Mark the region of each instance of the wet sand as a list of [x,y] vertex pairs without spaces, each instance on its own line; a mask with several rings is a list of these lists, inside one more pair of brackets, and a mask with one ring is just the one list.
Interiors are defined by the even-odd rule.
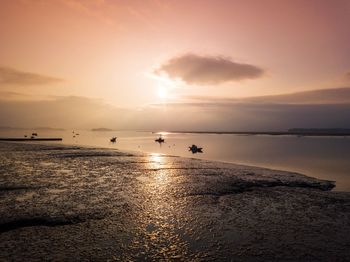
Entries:
[[116,150],[65,146],[52,144],[0,142],[0,261],[31,261],[44,260],[67,261],[106,261],[121,260],[142,261],[146,260],[229,261],[350,261],[350,192],[331,192],[333,182],[307,177],[299,174],[253,167],[168,156],[121,152]]

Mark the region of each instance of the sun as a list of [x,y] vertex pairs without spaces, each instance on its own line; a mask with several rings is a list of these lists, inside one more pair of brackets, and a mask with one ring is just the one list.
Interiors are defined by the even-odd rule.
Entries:
[[165,102],[164,100],[169,100],[174,98],[174,92],[173,92],[177,87],[175,84],[175,82],[165,77],[160,76],[152,74],[147,76],[155,80],[155,86],[154,93],[157,97]]
[[166,87],[162,86],[158,86],[157,94],[159,98],[164,99],[166,99],[168,96],[168,91]]

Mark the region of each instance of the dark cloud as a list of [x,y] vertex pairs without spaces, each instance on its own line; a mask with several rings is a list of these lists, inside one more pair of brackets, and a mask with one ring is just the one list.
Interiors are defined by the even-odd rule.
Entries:
[[219,56],[202,56],[194,54],[187,54],[170,59],[156,70],[157,73],[165,72],[170,78],[179,78],[190,84],[219,84],[224,82],[248,79],[254,79],[260,77],[264,74],[264,70],[256,66],[248,64],[237,63],[227,58]]
[[7,67],[1,67],[0,65],[0,86],[3,85],[14,85],[19,86],[38,85],[51,84],[63,81],[63,79],[58,78],[50,76],[34,73],[22,71],[13,68]]
[[0,94],[1,100],[20,100],[31,99],[31,97],[29,95],[15,92],[9,91],[0,91]]
[[[210,103],[204,102],[202,103],[181,103],[167,105],[167,113],[168,125],[163,129],[168,130],[184,130],[207,131],[259,131],[263,130],[280,131],[295,127],[332,128],[350,128],[350,104],[277,104],[265,103],[261,104],[253,103]],[[179,115],[185,116],[179,119]],[[161,104],[158,109],[162,109]],[[154,118],[158,115],[154,113]]]
[[[189,102],[180,102],[167,104],[167,114],[173,116],[173,128],[181,128],[176,130],[194,130],[201,131],[205,130],[214,131],[238,131],[285,130],[295,127],[311,127],[320,128],[341,127],[350,128],[350,87],[346,88],[339,88],[319,90],[315,90],[282,95],[254,97],[241,99],[218,97],[192,96],[184,97]],[[165,105],[160,104],[152,106],[162,109]],[[179,115],[185,116],[180,119],[175,116]]]
[[115,119],[114,108],[99,100],[90,98],[69,96],[70,97],[50,97],[50,99],[40,100],[5,100],[0,97],[0,121],[1,125],[10,126],[21,126],[25,127],[38,126],[50,126],[71,127],[87,127],[85,126],[93,127],[102,125],[103,126],[111,122],[113,115]]
[[[164,111],[164,103],[145,107],[141,110],[117,108],[107,104],[100,100],[83,97],[51,97],[45,100],[36,101],[8,99],[3,99],[0,93],[0,123],[4,126],[20,126],[24,127],[43,126],[53,126],[67,128],[83,128],[107,127],[115,129],[169,130],[228,131],[286,130],[295,127],[304,127],[327,128],[335,127],[350,128],[350,102],[335,100],[342,95],[345,99],[345,94],[349,89],[333,89],[333,97],[330,96],[330,90],[322,90],[310,92],[308,98],[299,103],[293,103],[299,100],[297,93],[288,97],[277,96],[273,99],[264,97],[248,100],[243,99],[215,98],[198,97],[187,103],[177,103],[167,104]],[[316,92],[321,92],[329,97],[328,101],[324,100],[321,104]],[[313,103],[315,98],[318,103]],[[19,97],[20,94],[13,94]]]
[[350,81],[350,71],[345,74],[345,79]]
[[217,97],[195,96],[191,96],[183,97],[187,100],[198,102],[213,103],[217,104],[230,103],[250,103],[261,104],[265,103],[276,104],[343,104],[345,103],[350,104],[350,87],[341,87],[343,88],[338,88],[315,90],[305,91],[287,94],[277,95],[261,96],[242,98],[233,98]]

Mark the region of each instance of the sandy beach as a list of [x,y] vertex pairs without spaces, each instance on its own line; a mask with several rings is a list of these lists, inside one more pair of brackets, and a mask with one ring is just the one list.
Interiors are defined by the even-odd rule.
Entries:
[[309,177],[296,173],[164,155],[132,153],[109,149],[67,146],[56,144],[0,142],[0,261],[34,261],[43,260],[66,261],[151,261],[155,260],[198,261],[350,261],[350,192],[332,192],[335,183]]

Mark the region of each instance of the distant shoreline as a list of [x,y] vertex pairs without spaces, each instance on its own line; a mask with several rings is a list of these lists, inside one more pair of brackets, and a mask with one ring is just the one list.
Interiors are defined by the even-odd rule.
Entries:
[[91,129],[91,131],[96,132],[104,132],[115,131],[115,130],[107,128],[95,128]]
[[29,141],[61,141],[64,139],[60,138],[0,138],[0,141],[15,141],[19,142],[24,141],[28,142]]
[[299,132],[277,131],[270,131],[266,132],[256,131],[207,131],[167,131],[170,133],[175,133],[202,134],[224,134],[245,135],[260,135],[281,136],[287,135],[294,136],[318,136],[316,137],[323,136],[334,136],[339,137],[350,136],[350,132],[323,132],[325,133],[319,132]]

